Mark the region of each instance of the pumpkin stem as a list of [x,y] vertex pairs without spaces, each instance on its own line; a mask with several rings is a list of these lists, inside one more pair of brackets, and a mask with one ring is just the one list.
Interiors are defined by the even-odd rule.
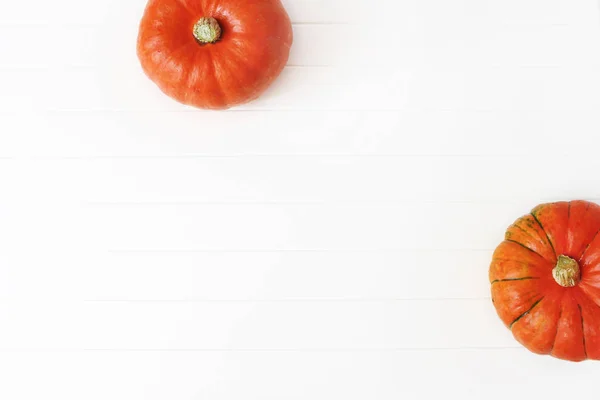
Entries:
[[572,287],[577,285],[581,279],[581,275],[580,268],[576,260],[566,256],[560,254],[556,265],[552,271],[553,276],[555,280],[560,286],[567,287]]
[[204,17],[200,18],[193,28],[193,34],[197,41],[203,44],[215,43],[221,38],[222,30],[218,22],[215,18],[209,17]]

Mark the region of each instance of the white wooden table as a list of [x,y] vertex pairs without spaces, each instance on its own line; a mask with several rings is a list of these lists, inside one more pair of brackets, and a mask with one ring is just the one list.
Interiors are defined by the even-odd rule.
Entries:
[[273,88],[257,102],[226,112],[203,112],[184,107],[161,95],[142,73],[135,54],[135,39],[145,0],[32,0],[3,3],[0,14],[0,398],[8,400],[58,399],[113,400],[346,400],[438,399],[456,395],[463,399],[543,398],[547,399],[588,398],[597,392],[598,362],[572,364],[530,354],[519,346],[497,317],[490,301],[487,273],[491,254],[509,224],[538,203],[562,199],[600,199],[600,14],[597,1],[521,0],[285,0],[294,25],[295,41],[289,65]]

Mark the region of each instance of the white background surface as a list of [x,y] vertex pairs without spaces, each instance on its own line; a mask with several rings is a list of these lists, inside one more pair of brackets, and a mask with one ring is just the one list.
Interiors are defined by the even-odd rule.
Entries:
[[600,15],[596,1],[520,0],[284,0],[294,25],[295,41],[289,65],[274,87],[257,102],[226,112],[205,112],[183,107],[160,94],[142,73],[134,53],[137,30],[145,0],[31,1],[2,4],[0,29],[0,399],[133,400],[432,399],[457,395],[464,399],[544,398],[587,398],[597,392],[598,362],[572,364],[528,353],[519,346],[497,318],[490,300],[487,273],[492,251],[511,222],[539,202],[563,199],[599,199]]

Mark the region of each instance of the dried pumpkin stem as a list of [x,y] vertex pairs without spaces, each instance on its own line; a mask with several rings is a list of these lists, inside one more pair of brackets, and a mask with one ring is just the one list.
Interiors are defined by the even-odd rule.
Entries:
[[581,279],[581,275],[580,268],[576,260],[566,256],[560,254],[556,265],[552,271],[553,276],[555,280],[560,286],[567,287],[572,287],[577,285]]
[[222,30],[218,22],[215,18],[209,17],[203,17],[198,20],[193,29],[193,34],[197,41],[203,44],[208,44],[217,42],[221,36]]

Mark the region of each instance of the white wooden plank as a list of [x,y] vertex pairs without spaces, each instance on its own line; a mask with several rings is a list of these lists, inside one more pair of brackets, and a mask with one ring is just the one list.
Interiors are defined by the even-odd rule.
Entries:
[[261,252],[203,253],[116,253],[94,257],[86,265],[85,299],[96,301],[258,301],[329,301],[350,302],[376,300],[393,302],[402,299],[490,298],[490,289],[486,283],[492,251],[449,251],[427,252],[404,251],[400,252]]
[[[70,306],[68,300],[81,299],[84,288],[81,284],[84,271],[81,267],[89,255],[89,242],[81,233],[86,226],[82,225],[83,216],[79,207],[80,198],[64,196],[60,191],[61,184],[55,180],[44,185],[39,185],[43,166],[38,164],[25,164],[12,160],[0,161],[0,302],[7,301],[10,318],[35,319],[27,314],[38,310],[34,307],[23,306],[10,301],[17,299],[29,302],[36,299],[46,302],[59,301],[67,301],[66,306],[58,306],[50,311],[58,311],[62,308]],[[53,325],[47,330],[58,329],[63,321],[45,312],[40,316],[44,322]],[[27,334],[45,334],[43,327],[38,326],[37,330],[27,330]],[[6,322],[0,316],[0,325],[4,327],[15,324]],[[1,306],[3,312],[8,309]],[[0,349],[3,342],[0,338]]]
[[[384,400],[406,397],[424,399],[454,396],[470,400],[482,399],[501,400],[519,393],[525,395],[531,393],[550,398],[585,397],[595,390],[595,378],[598,373],[598,363],[567,364],[551,358],[535,356],[521,349],[490,349],[486,350],[461,350],[326,352],[304,351],[296,352],[72,352],[3,352],[0,358],[0,370],[4,378],[0,390],[1,397],[17,400],[27,400],[55,395],[66,400],[78,400],[84,397],[90,400],[160,400],[172,397],[183,400],[206,398],[221,400],[241,398],[252,400],[278,400],[282,398],[293,400],[342,398],[356,400],[374,397]],[[568,373],[571,385],[555,385],[556,381],[563,378]],[[32,375],[38,378],[35,385],[30,384]]]
[[[228,349],[329,349],[459,348],[464,347],[514,347],[518,345],[495,315],[491,301],[485,300],[369,302],[348,303],[344,302],[228,303],[86,303],[85,308],[83,341],[86,349],[177,349],[184,350],[205,349],[209,350]],[[471,324],[470,320],[477,320],[479,324]]]
[[[0,351],[65,350],[72,350],[81,349],[84,344],[82,334],[86,333],[81,323],[82,319],[82,303],[75,301],[61,301],[50,297],[43,300],[30,299],[6,300],[0,301],[0,324],[2,328],[0,332]],[[75,281],[70,284],[77,284]]]
[[[191,110],[165,97],[135,66],[131,74],[113,71],[108,73],[103,69],[79,68],[61,69],[11,69],[0,82],[5,89],[0,96],[0,104],[5,112],[73,110],[150,111],[170,111]],[[386,85],[376,74],[357,83],[355,79],[360,72],[327,68],[288,68],[263,99],[240,109],[356,109],[399,108],[406,102],[407,92],[403,87],[407,85],[408,76],[404,71],[386,71],[391,80],[397,83],[385,95]],[[364,98],[372,98],[373,102],[364,104]],[[129,84],[124,84],[124,79],[130,79]]]
[[0,385],[0,397],[13,400],[28,400],[47,397],[55,397],[67,400],[80,399],[87,396],[93,386],[93,379],[98,377],[97,372],[82,353],[73,351],[0,351],[0,374],[2,378],[2,385]]
[[[33,185],[25,193],[21,184],[7,176],[3,179],[5,186],[14,190],[7,198],[25,194],[60,202],[62,196],[69,196],[72,202],[83,203],[93,208],[81,212],[108,214],[162,212],[181,205],[181,212],[198,212],[202,205],[227,207],[236,205],[257,206],[257,210],[267,210],[270,205],[305,207],[305,212],[319,212],[319,207],[378,205],[410,209],[415,206],[424,211],[438,207],[472,207],[497,208],[499,212],[512,210],[516,207],[532,207],[538,202],[566,198],[599,199],[598,178],[593,174],[600,162],[595,159],[571,157],[566,169],[563,160],[568,156],[539,154],[532,148],[530,156],[413,156],[295,156],[285,155],[265,157],[126,158],[57,159],[28,161],[24,160],[6,161],[16,173],[28,176]],[[549,156],[556,162],[548,161]]]
[[[102,25],[114,27],[118,25],[137,25],[142,16],[147,0],[130,0],[126,2],[115,0],[110,0],[99,2],[84,2],[73,0],[61,0],[61,6],[41,0],[33,0],[27,3],[16,2],[5,6],[4,12],[0,17],[0,24],[79,25]],[[374,13],[367,3],[362,4],[358,3],[351,8],[339,0],[283,0],[284,5],[293,23],[340,23],[356,21],[362,16]],[[385,0],[379,0],[380,5],[385,5]],[[396,9],[400,9],[400,5],[396,5]]]
[[[42,218],[33,218],[29,220],[24,218],[2,219],[4,225],[11,229],[0,228],[0,232],[5,230],[7,239],[0,250],[0,302],[17,300],[34,301],[79,301],[85,297],[89,287],[85,286],[88,261],[91,253],[85,242],[85,238],[80,237],[82,229],[73,229],[75,216],[62,214],[62,218],[52,221]],[[19,307],[19,303],[11,303],[11,307]],[[21,229],[18,224],[24,224]],[[20,217],[25,213],[19,212]]]
[[[575,161],[592,160],[596,153],[595,147],[585,145],[600,129],[597,111],[498,111],[479,112],[454,110],[439,111],[425,110],[341,112],[316,111],[309,112],[292,111],[278,112],[259,111],[235,113],[153,113],[149,112],[131,113],[81,112],[59,113],[29,113],[0,116],[5,134],[0,134],[0,158],[11,156],[29,159],[33,157],[53,158],[68,157],[105,157],[132,158],[128,163],[120,163],[121,167],[131,170],[133,161],[142,158],[181,157],[249,157],[254,158],[288,155],[296,157],[307,155],[342,156],[358,155],[373,156],[377,155],[530,156],[533,152],[541,157],[545,155],[556,157],[572,154],[574,148],[579,156]],[[261,127],[249,133],[248,129],[255,126]]]
[[[466,399],[481,399],[500,400],[515,395],[533,393],[550,398],[559,398],[577,395],[584,397],[595,390],[593,379],[598,372],[598,365],[593,363],[569,365],[547,358],[535,357],[521,350],[505,350],[465,351],[398,352],[322,353],[317,352],[225,353],[101,353],[90,356],[91,369],[115,384],[100,385],[90,399],[157,400],[172,396],[182,399],[208,398],[222,400],[242,397],[254,400],[277,400],[283,398],[292,400],[341,398],[355,400],[370,398],[389,400],[401,398],[428,399],[450,396]],[[565,373],[566,368],[572,376],[573,388],[555,384]],[[115,388],[123,388],[124,394]]]
[[[185,160],[165,159],[160,162],[128,161],[97,162],[88,169],[82,168],[72,181],[81,180],[78,188],[90,202],[208,202],[237,202],[346,203],[371,203],[394,204],[399,202],[420,203],[426,208],[430,202],[489,202],[493,203],[512,202],[519,204],[575,196],[586,198],[600,198],[597,188],[598,179],[591,172],[576,176],[560,162],[544,167],[544,173],[532,182],[530,172],[539,170],[546,157],[348,157],[302,157],[296,158],[284,156],[249,160],[223,159],[191,159]],[[600,166],[600,161],[588,160],[577,160],[569,163],[571,168],[579,171]],[[103,167],[112,171],[108,177],[98,169]],[[150,173],[145,180],[142,171]],[[565,183],[557,187],[557,180]]]
[[[143,14],[147,0],[130,0],[126,2],[115,0],[110,0],[99,2],[84,2],[73,0],[61,0],[61,6],[41,0],[33,0],[27,3],[17,2],[6,5],[0,18],[0,24],[21,25],[83,25],[92,26],[96,25],[109,27],[113,29],[124,26],[134,26],[136,29]],[[341,23],[353,21],[371,12],[367,4],[360,4],[350,7],[337,0],[284,0],[283,2],[293,23]]]
[[[597,110],[600,105],[600,79],[596,73],[597,68],[583,66],[575,68],[487,68],[456,70],[429,70],[413,71],[409,68],[388,69],[288,68],[262,98],[237,109],[250,110],[418,110],[422,109],[443,110],[476,110],[480,111],[501,110]],[[0,104],[5,112],[83,110],[136,111],[172,111],[191,110],[166,97],[138,71],[127,73],[86,68],[64,69],[22,69],[3,75],[0,79],[3,90],[0,95]],[[125,79],[130,79],[128,85],[123,84]],[[570,81],[564,80],[566,76],[572,77]]]
[[43,184],[43,164],[22,162],[13,159],[0,161],[0,327],[0,348],[40,348],[72,346],[76,339],[79,316],[76,311],[81,302],[85,288],[82,284],[85,271],[82,267],[89,256],[89,243],[83,232],[87,227],[80,222],[84,220],[80,205],[81,200],[61,193],[60,188],[64,184],[54,180]]
[[209,250],[215,251],[242,250],[405,250],[442,250],[465,249],[491,250],[503,236],[505,228],[530,207],[522,204],[420,203],[393,205],[262,205],[203,205],[199,206],[141,205],[133,207],[92,207],[81,222],[93,228],[86,230],[87,239],[99,247],[113,250],[170,251]]
[[50,25],[54,26],[67,25],[98,25],[119,22],[123,24],[127,23],[134,24],[138,23],[147,2],[143,0],[130,0],[126,2],[121,2],[114,0],[90,2],[91,1],[62,0],[55,2],[49,2],[41,0],[32,0],[26,3],[18,2],[3,4],[3,12],[0,18],[0,24],[21,25]]
[[[493,1],[460,0],[450,3],[439,0],[418,1],[414,0],[393,1],[387,0],[355,1],[350,4],[343,0],[282,0],[292,21],[303,23],[327,23],[360,22],[367,18],[377,17],[382,18],[389,17],[392,12],[401,21],[408,15],[425,14],[442,21],[460,18],[476,20],[483,17],[492,18],[513,23],[528,24],[546,23],[550,24],[563,23],[581,17],[587,11],[593,10],[593,2],[584,2],[566,5],[563,1],[530,0],[525,3],[514,0],[506,1],[500,4]],[[99,2],[84,2],[73,0],[61,0],[59,5],[41,0],[32,0],[26,3],[16,2],[4,5],[3,12],[0,16],[0,24],[52,24],[56,25],[69,24],[136,24],[141,17],[147,0],[132,0],[125,2],[110,0]]]

